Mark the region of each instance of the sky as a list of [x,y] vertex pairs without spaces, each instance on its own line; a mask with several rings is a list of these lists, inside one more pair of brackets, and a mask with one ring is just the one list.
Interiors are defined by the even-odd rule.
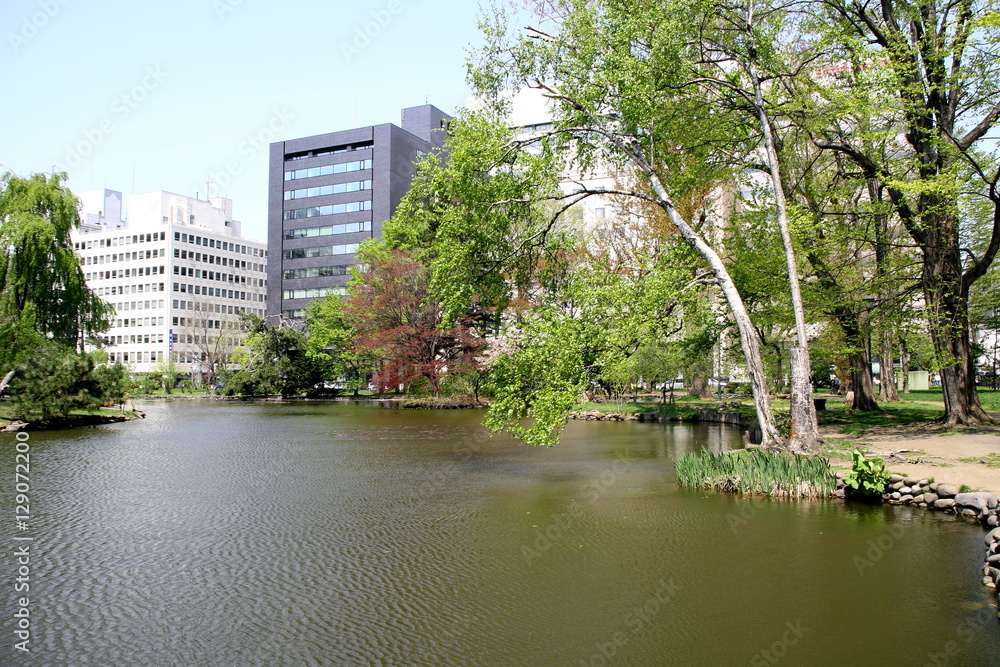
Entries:
[[0,82],[5,93],[0,109],[0,169],[23,177],[38,172],[67,171],[73,192],[107,188],[125,194],[162,190],[205,198],[207,179],[211,179],[211,195],[230,197],[245,237],[266,239],[268,143],[386,122],[400,124],[400,109],[428,102],[451,114],[464,104],[471,92],[465,81],[465,63],[470,47],[481,44],[478,3],[460,0],[74,0],[4,0],[0,21]]

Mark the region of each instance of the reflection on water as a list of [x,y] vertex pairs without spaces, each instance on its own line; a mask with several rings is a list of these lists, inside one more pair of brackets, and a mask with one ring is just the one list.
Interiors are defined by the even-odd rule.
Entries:
[[[570,422],[562,446],[545,450],[486,435],[472,411],[407,411],[344,403],[239,404],[187,401],[149,404],[147,420],[102,428],[31,436],[37,536],[35,651],[17,664],[93,665],[567,665],[892,664],[902,656],[922,666],[953,643],[952,664],[994,664],[1000,636],[986,592],[978,584],[983,533],[957,519],[908,508],[740,499],[675,487],[671,460],[688,451],[737,447],[742,434],[714,425]],[[12,462],[13,436],[2,435],[0,450]],[[14,664],[11,651],[0,648],[0,664]],[[13,506],[11,489],[3,488],[5,507]],[[9,620],[14,600],[5,595]]]

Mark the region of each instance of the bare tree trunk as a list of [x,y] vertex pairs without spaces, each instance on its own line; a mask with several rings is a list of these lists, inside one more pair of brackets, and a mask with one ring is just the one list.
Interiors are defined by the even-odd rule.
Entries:
[[[777,211],[777,218],[786,260],[786,268],[790,285],[792,306],[796,328],[797,351],[790,354],[792,383],[791,390],[791,421],[793,426],[788,447],[794,451],[816,449],[821,441],[810,379],[811,369],[808,351],[808,338],[804,316],[804,308],[799,284],[797,264],[791,237],[787,209],[781,177],[778,156],[769,116],[764,105],[761,80],[752,66],[747,66],[753,84],[756,108],[763,133],[768,164]],[[752,24],[752,15],[748,15],[748,23]]]
[[904,394],[910,393],[909,380],[909,356],[906,347],[906,340],[901,338],[900,343],[900,356],[902,383],[903,385],[902,390]]
[[900,397],[897,388],[897,384],[894,366],[892,333],[885,331],[881,333],[881,383],[880,387],[879,400],[883,402],[900,402]]

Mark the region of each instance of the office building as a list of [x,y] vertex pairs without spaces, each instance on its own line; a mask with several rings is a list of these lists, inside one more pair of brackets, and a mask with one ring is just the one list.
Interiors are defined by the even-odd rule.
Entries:
[[244,311],[264,316],[266,307],[266,243],[242,238],[240,222],[233,219],[232,200],[220,197],[205,200],[162,191],[135,194],[129,198],[127,218],[122,215],[122,194],[111,189],[80,193],[82,226],[71,235],[89,286],[116,309],[112,328],[104,335],[111,360],[128,363],[135,372],[149,372],[159,363],[171,358],[196,381],[213,374],[216,365],[231,353],[237,320]]
[[450,116],[430,105],[402,109],[401,125],[385,124],[363,127],[272,143],[270,148],[269,173],[268,244],[272,258],[268,266],[268,314],[296,318],[303,317],[305,306],[312,300],[332,292],[343,292],[359,244],[366,239],[380,237],[383,223],[388,220],[409,188],[415,172],[415,159],[443,145]]

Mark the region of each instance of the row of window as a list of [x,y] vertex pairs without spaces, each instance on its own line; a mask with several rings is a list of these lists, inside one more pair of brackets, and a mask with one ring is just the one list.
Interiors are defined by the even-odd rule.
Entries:
[[208,286],[193,285],[182,283],[173,283],[173,292],[186,293],[214,297],[256,301],[265,301],[264,295],[251,292],[222,289]]
[[193,267],[179,266],[175,265],[173,273],[175,275],[215,281],[249,285],[255,287],[262,287],[266,285],[265,279],[251,278],[249,280],[246,276],[242,276],[199,269]]
[[139,310],[150,309],[159,309],[164,308],[165,300],[159,300],[136,301],[122,302],[113,304],[117,311]]
[[153,249],[144,251],[121,253],[115,253],[104,255],[85,256],[81,258],[82,265],[88,265],[134,261],[157,258],[165,255],[165,250],[159,249]]
[[162,326],[164,323],[164,317],[139,317],[137,318],[124,318],[115,320],[115,327],[120,328],[154,326]]
[[333,265],[329,266],[301,268],[285,270],[283,274],[285,279],[309,278],[339,276],[346,275],[349,267],[346,265]]
[[156,232],[152,233],[124,236],[111,238],[105,238],[89,241],[74,242],[74,249],[81,250],[96,248],[121,246],[125,245],[166,240],[166,232]]
[[372,148],[374,142],[370,141],[356,142],[358,143],[340,145],[286,154],[285,161],[305,159],[311,157],[317,157]]
[[264,265],[252,262],[203,253],[174,248],[174,258],[181,259],[187,259],[195,261],[231,267],[239,269],[245,269],[249,268],[254,271],[264,271]]
[[215,303],[216,304],[174,299],[171,304],[174,309],[199,311],[202,312],[213,312],[223,314],[239,314],[245,309],[237,306]]
[[284,220],[301,219],[306,218],[371,210],[371,200],[352,202],[297,209],[292,209],[284,211]]
[[249,254],[255,256],[266,256],[266,250],[239,244],[181,232],[174,232],[174,240],[185,243],[189,243],[200,246],[219,249],[241,254]]
[[298,259],[322,256],[329,256],[356,253],[360,244],[350,244],[316,247],[302,248],[287,250],[283,251],[283,259]]
[[105,343],[109,345],[138,344],[155,344],[164,342],[164,334],[130,334],[104,337]]
[[284,172],[284,180],[294,180],[363,170],[372,168],[372,159],[363,160],[331,165],[326,165],[291,171]]
[[286,230],[283,235],[283,239],[292,239],[323,236],[362,232],[366,232],[371,230],[371,221],[365,221],[363,222],[351,223],[294,229],[295,230]]
[[133,363],[153,363],[165,360],[166,356],[163,351],[152,351],[122,352],[113,352],[109,353],[109,357],[112,362]]
[[98,296],[136,294],[165,291],[164,283],[154,283],[150,284],[138,284],[97,288]]
[[282,311],[282,316],[286,318],[295,319],[301,319],[305,317],[305,309],[287,309]]
[[283,290],[281,298],[285,299],[321,298],[329,294],[337,294],[342,295],[346,294],[346,288],[342,286],[338,287],[313,288],[303,289],[299,289]]
[[86,273],[85,276],[86,280],[105,280],[165,274],[165,266],[161,265],[159,266],[149,266],[143,267]]
[[345,193],[372,189],[372,180],[358,181],[320,186],[309,188],[285,191],[284,196],[285,200],[301,199],[311,197]]
[[[225,325],[225,321],[220,320],[182,317],[172,317],[172,324],[175,326],[188,326],[200,328],[215,329],[222,329]],[[172,334],[176,337],[178,334]]]

